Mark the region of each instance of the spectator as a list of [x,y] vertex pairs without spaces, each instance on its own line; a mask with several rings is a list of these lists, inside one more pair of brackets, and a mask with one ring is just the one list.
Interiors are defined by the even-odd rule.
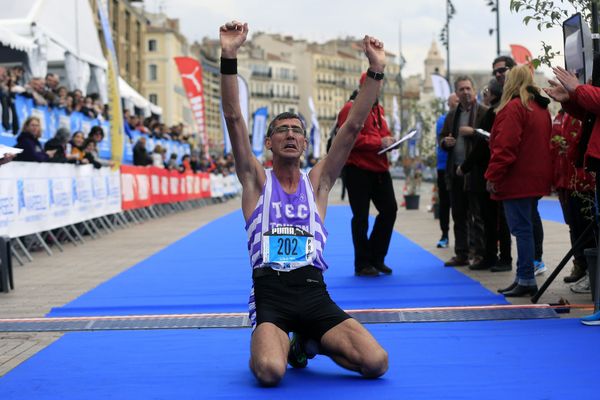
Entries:
[[46,162],[55,154],[56,150],[52,150],[44,151],[40,142],[39,142],[42,132],[40,118],[31,115],[25,122],[21,133],[18,137],[16,147],[24,150],[16,156],[16,161],[39,162]]
[[517,272],[514,282],[507,287],[498,291],[508,297],[521,297],[535,294],[537,290],[534,272],[534,252],[533,215],[534,199],[549,194],[552,177],[552,164],[550,150],[550,137],[552,126],[550,115],[547,109],[550,100],[540,95],[538,88],[534,86],[532,72],[526,64],[514,68],[508,73],[501,101],[497,109],[497,114],[491,134],[490,141],[491,158],[485,175],[488,190],[494,200],[502,201],[509,228],[517,242]]
[[85,158],[84,143],[85,140],[83,132],[77,130],[73,135],[69,144],[70,146],[68,153],[74,156],[76,160],[80,163],[85,164],[89,163],[89,159]]
[[190,166],[193,172],[196,173],[200,171],[201,167],[198,152],[196,151],[192,151],[191,154],[190,162]]
[[471,256],[473,264],[478,264],[484,257],[483,224],[479,213],[479,207],[469,203],[469,198],[464,177],[456,174],[457,167],[462,164],[471,151],[474,128],[478,128],[487,108],[478,103],[475,97],[472,78],[463,75],[456,78],[454,84],[456,93],[459,98],[459,104],[456,109],[449,112],[446,118],[440,135],[441,139],[440,144],[442,148],[448,152],[446,168],[446,184],[450,194],[455,243],[454,248],[455,256],[443,263],[447,267],[465,266],[469,264],[469,256]]
[[9,69],[9,77],[8,86],[11,93],[16,94],[24,93],[26,91],[24,81],[23,83],[24,74],[24,70],[21,66],[17,66]]
[[[477,196],[476,200],[480,205],[484,226],[485,252],[482,262],[469,266],[471,270],[493,269],[497,265],[508,265],[508,270],[512,269],[511,244],[510,233],[506,224],[504,217],[500,218],[499,211],[502,204],[491,199],[490,194],[486,190],[486,184],[484,176],[488,166],[490,157],[490,152],[487,138],[482,135],[474,135],[473,140],[473,147],[471,152],[460,167],[460,174],[469,174],[471,182],[470,186],[471,196]],[[495,109],[499,105],[502,94],[502,88],[495,78],[487,85],[490,107],[485,114],[481,122],[480,128],[487,132],[491,132],[496,113]],[[498,261],[498,242],[500,242],[500,258]]]
[[152,158],[148,154],[146,147],[146,137],[143,135],[141,135],[136,143],[133,148],[133,164],[137,166],[144,166],[151,165],[153,162]]
[[33,77],[29,82],[26,87],[26,93],[29,97],[33,98],[35,105],[40,106],[48,106],[49,104],[47,100],[44,95],[45,91],[44,83],[43,79]]
[[152,166],[160,168],[165,168],[165,157],[166,149],[165,149],[159,144],[157,144],[154,148],[152,153],[151,156],[152,162]]
[[[392,269],[385,264],[397,211],[397,205],[390,173],[388,159],[386,154],[378,154],[378,151],[387,147],[393,143],[394,139],[387,125],[382,105],[375,99],[369,110],[363,126],[355,141],[344,167],[349,200],[352,212],[351,227],[354,255],[354,275],[359,276],[377,276],[381,273],[388,275],[392,273]],[[337,120],[340,128],[345,124],[355,101],[349,100],[339,112]],[[378,213],[375,219],[371,232],[369,232],[369,210],[372,201]],[[360,78],[359,91],[363,88],[367,79],[367,74],[363,73]],[[330,152],[334,152],[337,145],[334,140]],[[377,78],[369,77],[371,81]]]
[[87,160],[87,163],[91,164],[98,169],[102,167],[105,160],[101,160],[98,156],[98,153],[96,148],[97,144],[92,138],[88,137],[83,144],[84,159]]
[[69,141],[70,137],[70,133],[69,129],[64,127],[60,127],[56,132],[54,137],[47,141],[44,146],[44,151],[49,151],[54,150],[55,152],[53,156],[49,160],[50,162],[61,163],[65,163],[69,162],[76,163],[78,160],[78,156],[67,152],[67,145]]
[[19,125],[18,124],[18,119],[13,99],[13,96],[10,90],[10,78],[6,68],[0,66],[0,99],[1,119],[2,127],[7,131],[13,131],[14,133],[18,132]]
[[87,96],[84,98],[84,102],[80,110],[81,113],[88,117],[94,120],[97,116],[96,109],[95,111],[93,100],[91,96]]
[[[86,152],[86,156],[91,150],[91,156],[88,156],[88,160],[91,157],[93,160],[94,165],[98,164],[101,166],[113,166],[114,162],[111,160],[107,160],[100,158],[98,151],[98,144],[102,141],[104,137],[104,133],[102,127],[98,126],[93,126],[88,135],[88,139],[86,140],[86,144],[84,144],[84,148]],[[94,142],[94,146],[88,150],[87,140],[90,140]]]
[[[436,246],[439,248],[448,248],[449,242],[450,202],[450,196],[446,182],[446,170],[448,153],[441,148],[441,132],[448,114],[444,114],[439,117],[436,123],[437,149],[437,186],[439,201],[439,222],[442,235]],[[459,103],[459,99],[456,93],[452,93],[447,100],[448,110],[455,110]]]
[[[582,167],[577,167],[577,161],[580,157],[580,150],[578,145],[581,138],[581,122],[570,115],[561,110],[554,119],[553,129],[552,144],[554,167],[554,186],[558,194],[565,222],[569,225],[570,241],[572,247],[585,231],[588,225],[594,221],[594,209],[595,181],[593,176]],[[570,275],[563,278],[565,283],[577,283],[571,286],[571,290],[577,293],[590,293],[589,268],[583,249],[596,247],[596,230],[590,230],[584,240],[585,242],[574,251],[573,268]]]
[[175,153],[171,153],[169,160],[166,162],[165,167],[166,168],[170,170],[176,170],[178,169],[177,160],[178,155]]

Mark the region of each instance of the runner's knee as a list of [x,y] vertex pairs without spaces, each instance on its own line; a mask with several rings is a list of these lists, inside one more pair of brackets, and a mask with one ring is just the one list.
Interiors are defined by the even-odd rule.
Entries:
[[361,367],[361,373],[364,377],[369,378],[377,378],[383,375],[387,371],[388,367],[388,353],[382,348],[380,348],[375,351],[371,351],[363,356],[363,360]]
[[278,360],[271,359],[267,357],[257,357],[252,360],[251,367],[255,376],[261,385],[266,386],[276,386],[283,377],[286,371],[286,362]]

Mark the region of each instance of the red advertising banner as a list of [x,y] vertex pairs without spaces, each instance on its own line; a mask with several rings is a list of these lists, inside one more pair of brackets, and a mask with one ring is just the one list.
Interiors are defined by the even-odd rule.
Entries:
[[163,204],[211,197],[209,173],[195,173],[190,172],[182,173],[155,167],[142,167],[122,165],[121,170],[122,200],[122,209],[127,210],[150,206],[156,204]]
[[188,57],[176,57],[174,58],[181,76],[182,80],[192,111],[203,147],[204,154],[208,159],[208,139],[205,118],[205,103],[202,78],[202,67],[198,60]]

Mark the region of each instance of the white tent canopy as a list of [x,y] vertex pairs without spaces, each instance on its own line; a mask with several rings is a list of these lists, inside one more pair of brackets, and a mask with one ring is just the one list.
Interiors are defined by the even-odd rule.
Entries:
[[[96,28],[94,22],[93,13],[88,0],[0,0],[0,29],[6,30],[27,40],[33,42],[42,35],[52,42],[81,60],[106,70],[107,63],[103,55]],[[18,42],[14,41],[8,46],[16,48]]]
[[119,89],[120,95],[126,102],[135,107],[144,110],[147,117],[151,114],[162,115],[162,108],[150,102],[140,94],[133,88],[123,79],[119,76]]

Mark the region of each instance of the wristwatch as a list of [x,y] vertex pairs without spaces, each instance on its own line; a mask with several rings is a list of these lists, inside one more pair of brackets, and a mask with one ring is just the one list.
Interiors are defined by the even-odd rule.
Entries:
[[375,72],[369,69],[368,69],[366,73],[367,76],[377,81],[382,80],[384,77],[384,73],[382,72]]

